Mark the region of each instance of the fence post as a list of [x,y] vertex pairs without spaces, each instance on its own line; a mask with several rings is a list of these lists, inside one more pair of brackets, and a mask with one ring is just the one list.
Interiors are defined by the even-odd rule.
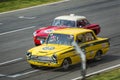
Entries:
[[[82,71],[81,69],[82,80],[85,80],[86,70],[86,58],[85,51],[82,51],[82,50],[75,41],[74,43],[73,41],[73,47],[74,45],[75,49],[77,52],[78,53],[80,54],[81,61],[81,65]],[[84,49],[83,48],[83,50],[84,50]]]

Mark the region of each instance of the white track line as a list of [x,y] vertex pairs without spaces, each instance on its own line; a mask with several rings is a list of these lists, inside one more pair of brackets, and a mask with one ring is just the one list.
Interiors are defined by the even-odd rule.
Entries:
[[[25,8],[16,10],[4,12],[0,13],[1,14],[9,13],[18,11],[25,10],[33,8],[45,6],[55,4],[64,2],[71,1],[69,0],[64,0],[56,2],[45,4],[36,6]],[[34,26],[30,27],[20,29],[7,32],[1,33],[0,32],[0,36],[6,34],[15,32],[24,30],[36,27]],[[3,24],[1,23],[0,23],[1,26]]]
[[35,70],[31,71],[24,73],[12,75],[6,76],[9,77],[14,78],[19,77],[25,75],[32,73],[39,71],[40,70]]
[[[31,71],[30,71],[23,73],[11,75],[8,75],[0,74],[0,77],[6,76],[4,77],[14,78],[22,76],[33,73],[38,71],[40,70],[33,70]],[[120,67],[120,64],[113,66],[100,70],[86,75],[86,77],[100,73],[114,68]],[[82,79],[82,76],[78,77],[70,80],[78,80]]]
[[40,5],[31,7],[20,9],[9,11],[0,13],[1,14],[10,13],[14,12],[19,11],[30,9],[40,7],[49,5],[56,4],[69,1],[71,0],[64,0],[60,1],[51,3],[45,4]]
[[0,23],[1,26],[3,23]]
[[7,75],[0,74],[0,77],[6,76]]
[[22,60],[24,58],[18,58],[16,59],[11,60],[1,63],[0,62],[0,66],[3,65],[14,62]]
[[10,33],[11,33],[24,30],[30,29],[35,27],[37,26],[30,26],[32,27],[28,27],[20,29],[15,30],[2,33],[0,33],[0,36],[3,35]]
[[24,19],[35,19],[36,17],[24,16],[20,16],[17,18]]
[[[100,70],[86,75],[86,77],[88,77],[102,72],[115,68],[120,67],[120,64],[113,66]],[[82,76],[78,77],[70,80],[78,80],[82,79]]]

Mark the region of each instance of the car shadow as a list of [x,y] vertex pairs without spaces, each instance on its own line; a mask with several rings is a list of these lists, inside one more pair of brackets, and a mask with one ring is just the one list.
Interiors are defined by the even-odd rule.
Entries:
[[[120,59],[120,56],[116,55],[112,55],[108,54],[108,55],[103,56],[102,60],[98,61],[91,60],[87,61],[86,66],[88,67],[86,68],[94,67],[98,65],[108,63],[112,61],[114,61]],[[66,70],[67,71],[72,72],[78,70],[82,69],[81,68],[81,63],[78,63],[78,64],[70,66],[70,69]],[[54,71],[58,71],[62,72],[66,71],[61,68],[56,68],[58,69],[54,69]]]
[[[120,59],[120,56],[116,55],[115,55],[108,54],[104,56],[103,55],[102,60],[98,61],[90,60],[86,62],[86,66],[87,68],[94,67],[98,65],[108,63],[112,61],[114,61]],[[37,69],[44,70],[51,71],[55,72],[53,71],[58,72],[71,72],[76,71],[81,69],[81,63],[77,63],[79,64],[71,65],[70,68],[67,70],[65,70],[61,67],[57,68],[45,67],[40,67]]]

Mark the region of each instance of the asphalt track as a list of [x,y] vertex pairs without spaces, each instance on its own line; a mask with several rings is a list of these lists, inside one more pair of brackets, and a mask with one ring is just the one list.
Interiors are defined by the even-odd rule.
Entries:
[[0,80],[68,80],[75,79],[81,76],[80,73],[80,64],[75,65],[68,71],[63,71],[60,69],[48,68],[32,69],[27,62],[26,62],[24,53],[30,48],[34,47],[33,39],[32,38],[32,34],[36,29],[49,25],[55,17],[61,15],[74,13],[74,14],[86,16],[88,20],[92,23],[96,23],[100,24],[101,28],[101,32],[98,36],[111,38],[110,39],[110,44],[111,44],[109,52],[105,55],[101,61],[97,62],[91,62],[87,63],[87,72],[88,74],[113,66],[120,64],[120,50],[119,52],[120,46],[120,26],[119,28],[120,20],[120,0],[70,0],[63,2],[54,4],[46,5],[28,9],[11,12],[2,14],[0,14]]

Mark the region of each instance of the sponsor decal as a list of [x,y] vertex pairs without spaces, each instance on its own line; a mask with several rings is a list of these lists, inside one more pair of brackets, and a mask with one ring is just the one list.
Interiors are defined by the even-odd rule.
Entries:
[[54,29],[48,29],[43,32],[47,33],[50,33],[54,31]]
[[53,50],[54,48],[55,47],[51,47],[47,46],[48,47],[43,47],[43,50]]

